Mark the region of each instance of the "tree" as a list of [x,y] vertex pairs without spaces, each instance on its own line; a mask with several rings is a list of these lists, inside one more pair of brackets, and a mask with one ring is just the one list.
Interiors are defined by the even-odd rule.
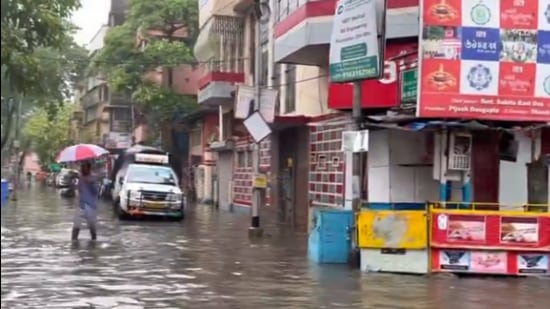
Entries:
[[42,82],[50,78],[41,67],[42,62],[37,57],[36,50],[40,48],[50,48],[54,50],[63,49],[71,40],[71,33],[74,28],[68,21],[73,11],[80,7],[80,0],[35,0],[31,1],[11,0],[2,0],[1,7],[1,63],[4,68],[2,73],[5,75],[14,91],[23,94],[31,93],[37,95],[44,91],[48,91],[47,85]]
[[12,129],[13,120],[17,109],[8,107],[8,102],[12,101],[12,106],[15,107],[20,99],[22,102],[22,112],[23,114],[34,107],[41,107],[48,111],[49,118],[53,118],[57,111],[59,102],[63,102],[70,97],[74,88],[76,81],[80,80],[88,65],[88,58],[87,51],[72,41],[68,41],[66,45],[58,49],[42,47],[36,49],[32,55],[38,64],[38,71],[41,76],[45,76],[39,83],[39,88],[30,89],[24,92],[19,91],[12,85],[12,81],[6,73],[8,69],[8,65],[2,64],[2,73],[1,77],[2,93],[2,122],[3,126],[2,130],[1,149],[5,147],[9,141]]
[[58,102],[62,102],[69,96],[74,82],[88,64],[84,61],[87,54],[84,49],[76,45],[71,36],[72,32],[75,28],[69,21],[72,12],[80,7],[80,0],[35,0],[31,1],[11,0],[2,0],[1,7],[1,66],[2,88],[2,120],[3,128],[1,145],[3,150],[10,138],[15,109],[8,109],[8,102],[23,100],[22,107],[29,109],[35,105],[48,108],[50,118],[55,114]]
[[[147,117],[149,125],[154,125],[172,119],[176,113],[189,113],[197,107],[195,98],[179,94],[173,90],[173,68],[185,63],[193,62],[192,47],[198,32],[198,6],[196,0],[165,0],[161,1],[139,0],[131,0],[128,18],[125,23],[110,30],[106,36],[104,46],[92,60],[92,68],[107,75],[111,88],[115,91],[130,95]],[[159,68],[167,71],[167,83],[160,85],[148,79],[147,74]],[[144,48],[137,46],[136,39],[138,35],[148,42]]]
[[47,109],[43,107],[35,109],[23,128],[23,137],[28,140],[31,145],[31,149],[38,155],[42,168],[46,169],[49,164],[53,163],[58,152],[70,144],[69,136],[70,120],[72,109],[70,104],[65,103],[60,105],[58,110],[54,117],[50,116]]

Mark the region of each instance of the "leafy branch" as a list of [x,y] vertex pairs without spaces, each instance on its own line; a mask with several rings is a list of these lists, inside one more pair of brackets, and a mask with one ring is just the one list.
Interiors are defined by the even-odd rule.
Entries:
[[[165,0],[161,1],[139,0],[131,0],[130,5],[130,12],[125,23],[110,30],[106,36],[104,46],[93,59],[91,69],[106,74],[110,85],[114,91],[130,95],[147,117],[150,123],[156,123],[171,119],[176,112],[188,113],[194,110],[197,106],[195,99],[191,97],[177,93],[173,86],[173,69],[181,64],[193,61],[192,50],[192,45],[197,34],[198,12],[197,2],[193,0]],[[161,82],[154,80],[155,73],[159,72],[167,78]],[[145,44],[140,46],[136,42],[138,37]]]

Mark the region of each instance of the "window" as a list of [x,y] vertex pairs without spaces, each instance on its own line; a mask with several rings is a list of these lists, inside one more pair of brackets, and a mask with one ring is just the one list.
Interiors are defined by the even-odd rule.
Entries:
[[223,127],[222,136],[222,140],[227,140],[231,138],[233,133],[232,132],[232,124],[233,126],[232,120],[232,116],[233,110],[229,111],[231,112],[225,113],[224,113],[222,117]]
[[267,51],[263,51],[262,54],[262,74],[260,78],[260,85],[263,87],[267,87],[269,69],[268,71],[269,64],[268,59],[268,53]]
[[200,129],[193,129],[190,135],[190,141],[191,147],[201,146],[202,145],[201,140],[202,135]]
[[244,151],[241,151],[237,152],[237,167],[242,168],[246,167],[246,160],[245,155],[246,157],[246,152]]
[[277,63],[273,65],[273,73],[272,77],[273,85],[274,88],[280,88],[281,84],[281,64],[277,64]]
[[114,108],[112,109],[111,110],[112,116],[112,120],[117,121],[131,121],[132,119],[131,109],[129,108]]
[[287,68],[285,72],[286,81],[285,84],[286,88],[285,99],[285,108],[284,112],[286,113],[295,112],[296,88],[296,65],[287,65]]
[[253,158],[253,153],[251,150],[247,152],[247,167],[251,167],[253,166],[254,156]]
[[[273,67],[272,79],[272,83],[273,89],[279,90],[279,94],[280,92],[282,87],[281,82],[282,84],[281,77],[281,64],[274,64]],[[280,98],[278,95],[277,98],[275,109],[276,113],[277,114],[281,113],[280,106]]]
[[110,92],[108,86],[103,84],[99,90],[99,95],[100,101],[106,102],[109,101],[110,96]]
[[309,1],[306,0],[278,0],[275,6],[275,12],[274,17],[275,15],[276,22],[280,22],[286,18],[303,5]]
[[87,123],[93,121],[97,119],[98,109],[97,105],[89,108],[86,108],[84,111],[84,122]]

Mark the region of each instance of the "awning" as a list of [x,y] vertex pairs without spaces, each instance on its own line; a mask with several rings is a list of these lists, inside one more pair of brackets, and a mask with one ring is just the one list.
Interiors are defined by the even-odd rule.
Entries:
[[280,130],[295,127],[306,125],[311,119],[312,118],[304,115],[276,115],[273,124],[271,125],[272,129],[276,130]]
[[513,125],[509,126],[472,120],[466,121],[425,120],[415,120],[413,121],[406,121],[390,123],[386,122],[382,122],[368,121],[364,123],[365,127],[370,128],[395,129],[400,130],[413,131],[434,130],[444,128],[459,128],[471,130],[493,130],[513,132],[516,131],[528,131],[537,130],[548,126],[548,124],[539,124]]

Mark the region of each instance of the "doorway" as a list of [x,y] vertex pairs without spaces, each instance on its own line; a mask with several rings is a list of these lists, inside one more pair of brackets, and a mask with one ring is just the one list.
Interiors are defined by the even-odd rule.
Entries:
[[279,132],[279,155],[278,174],[279,194],[278,199],[279,203],[279,221],[291,226],[300,231],[306,231],[308,222],[308,205],[309,141],[309,130],[306,126],[285,129]]

